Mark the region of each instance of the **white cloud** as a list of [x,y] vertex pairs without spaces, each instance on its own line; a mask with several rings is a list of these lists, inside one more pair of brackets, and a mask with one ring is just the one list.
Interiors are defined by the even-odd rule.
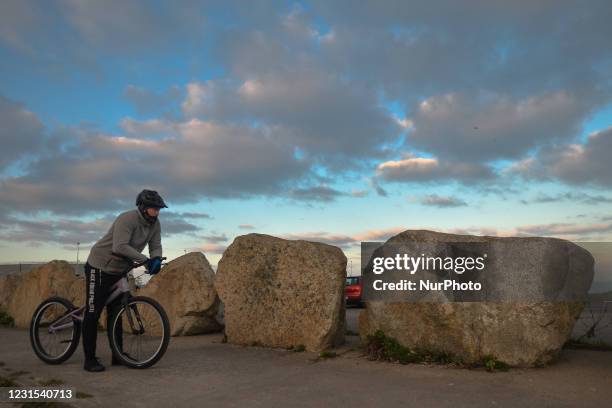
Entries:
[[516,100],[508,96],[496,94],[468,95],[454,93],[431,97],[421,103],[413,117],[414,131],[410,133],[407,143],[411,146],[427,151],[439,157],[454,160],[484,162],[497,159],[519,158],[531,149],[554,141],[571,139],[578,133],[582,120],[597,102],[582,95],[572,94],[565,90]]
[[436,181],[449,182],[455,180],[459,180],[466,183],[470,183],[486,179],[493,177],[492,170],[486,166],[479,163],[440,161],[436,158],[422,157],[416,157],[409,155],[405,158],[400,160],[394,160],[381,163],[377,166],[376,175],[377,179],[392,182],[421,182]]
[[154,136],[161,135],[166,135],[175,133],[177,129],[177,124],[163,119],[150,119],[141,121],[126,117],[120,121],[119,125],[122,130],[128,134],[133,134],[139,136],[150,135]]
[[508,171],[516,173],[529,178],[550,179],[557,180],[574,185],[587,185],[612,186],[612,160],[612,127],[590,134],[585,144],[569,144],[550,147],[542,150],[535,156],[520,162],[511,167]]
[[300,233],[294,233],[281,235],[282,238],[292,240],[301,240],[317,242],[322,242],[331,245],[347,248],[355,244],[355,238],[347,235],[339,234],[332,234],[325,232],[304,232]]
[[44,127],[36,115],[17,102],[8,99],[0,95],[0,139],[2,142],[2,148],[0,151],[0,171],[10,164],[14,163],[23,157],[24,155],[37,153],[43,148],[45,143],[44,132]]
[[63,213],[85,213],[102,209],[108,210],[121,207],[125,202],[132,206],[133,196],[143,188],[150,187],[163,193],[173,202],[196,200],[202,197],[234,197],[265,194],[282,194],[286,186],[302,179],[310,171],[308,162],[296,159],[291,148],[278,143],[273,136],[262,130],[217,124],[195,119],[177,125],[177,137],[155,140],[98,134],[80,130],[65,135],[69,144],[32,162],[24,175],[9,177],[0,180],[0,208],[12,210],[31,211],[46,210]]
[[187,96],[182,106],[184,113],[190,117],[213,118],[217,121],[261,125],[278,128],[284,142],[293,144],[315,159],[332,168],[353,166],[358,159],[365,159],[382,155],[382,144],[398,139],[402,126],[379,105],[373,92],[356,84],[347,84],[341,78],[322,71],[320,67],[296,67],[290,71],[281,71],[247,78],[238,83],[229,80],[209,81],[202,83],[190,83],[187,87]]
[[427,206],[432,206],[442,208],[458,207],[467,206],[467,203],[463,200],[456,197],[446,196],[441,196],[436,194],[432,194],[421,198],[420,203]]

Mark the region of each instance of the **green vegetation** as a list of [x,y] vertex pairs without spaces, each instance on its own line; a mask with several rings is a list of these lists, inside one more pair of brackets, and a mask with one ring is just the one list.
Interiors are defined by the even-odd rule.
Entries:
[[407,364],[418,360],[412,351],[408,348],[401,345],[396,339],[386,336],[383,331],[378,330],[372,335],[368,335],[367,339],[366,352],[370,360],[377,360],[397,362],[401,364]]
[[497,360],[494,356],[488,355],[484,357],[483,358],[483,364],[487,371],[491,372],[496,371],[508,371],[510,367],[509,366],[509,365],[501,361]]
[[451,364],[467,368],[483,366],[489,371],[506,371],[510,367],[505,363],[498,360],[493,356],[485,356],[480,364],[467,364],[459,357],[444,351],[432,349],[412,349],[402,345],[394,338],[386,336],[383,331],[379,330],[372,335],[368,335],[365,352],[370,360],[397,362],[401,364],[420,363],[446,364]]
[[300,344],[301,345],[292,346],[288,347],[287,350],[295,352],[304,352],[306,349],[304,345]]
[[93,395],[84,392],[78,391],[76,393],[76,398],[78,399],[82,399],[93,398]]
[[0,326],[9,327],[14,327],[14,318],[4,311],[0,311]]
[[338,355],[335,351],[323,350],[325,351],[321,351],[319,355],[319,358],[323,359],[327,359],[334,358],[338,357]]
[[413,350],[400,344],[396,339],[386,336],[383,331],[379,330],[372,335],[369,335],[366,347],[366,353],[371,360],[378,360],[396,362],[401,364],[418,363],[436,363],[440,364],[461,363],[459,359],[455,358],[452,354],[438,350]]

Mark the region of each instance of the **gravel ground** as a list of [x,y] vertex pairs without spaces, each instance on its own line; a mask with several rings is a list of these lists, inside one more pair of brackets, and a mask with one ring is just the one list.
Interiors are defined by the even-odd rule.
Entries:
[[[35,384],[39,381],[54,379],[91,396],[71,402],[73,406],[105,406],[138,407],[166,406],[265,407],[335,407],[339,406],[386,407],[605,407],[612,401],[612,352],[565,350],[557,364],[539,369],[513,369],[507,372],[490,373],[480,369],[472,370],[441,366],[405,365],[368,361],[360,354],[357,336],[347,336],[347,344],[337,350],[339,357],[331,359],[318,359],[318,354],[222,344],[220,334],[172,338],[167,354],[156,366],[145,370],[133,370],[123,367],[108,367],[104,373],[87,373],[82,370],[82,352],[80,348],[69,361],[59,366],[49,366],[38,360],[30,348],[27,330],[0,328],[1,349],[0,356],[0,376],[16,375],[16,380],[25,385]],[[100,335],[99,354],[104,364],[111,361],[105,336]],[[357,309],[348,309],[348,322],[356,322]]]

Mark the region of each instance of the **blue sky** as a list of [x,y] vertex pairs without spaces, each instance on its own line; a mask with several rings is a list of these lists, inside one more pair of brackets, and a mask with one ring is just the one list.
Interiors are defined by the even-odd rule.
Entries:
[[[162,217],[165,253],[171,258],[192,250],[202,250],[214,265],[236,235],[255,232],[321,241],[340,246],[357,263],[360,240],[381,240],[408,228],[507,236],[553,236],[574,240],[609,241],[612,234],[612,164],[612,50],[609,46],[612,30],[606,18],[611,6],[605,1],[590,2],[587,8],[570,1],[521,3],[468,1],[396,2],[299,2],[265,1],[248,10],[239,2],[120,2],[88,3],[71,0],[48,1],[10,1],[0,4],[0,133],[4,148],[0,156],[0,262],[76,258],[76,241],[82,242],[83,253],[108,227],[117,213],[132,207],[135,195],[144,187],[157,189],[171,206]],[[612,288],[612,278],[598,271],[597,285]]]

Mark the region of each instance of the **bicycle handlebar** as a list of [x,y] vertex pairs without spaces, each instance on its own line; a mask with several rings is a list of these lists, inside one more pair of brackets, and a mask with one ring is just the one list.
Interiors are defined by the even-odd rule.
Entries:
[[[141,262],[135,262],[130,258],[126,256],[116,253],[113,252],[112,255],[115,256],[122,258],[127,261],[132,262],[131,266],[122,273],[126,274],[133,269],[143,266],[149,262],[149,259],[146,260]],[[162,257],[160,258],[162,261],[167,259],[166,257]]]

